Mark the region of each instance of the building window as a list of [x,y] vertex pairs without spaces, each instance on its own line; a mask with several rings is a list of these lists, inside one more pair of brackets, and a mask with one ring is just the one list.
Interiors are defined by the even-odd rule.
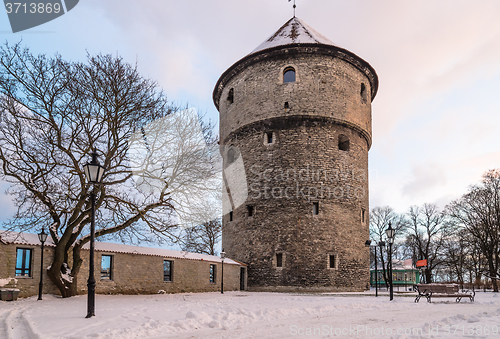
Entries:
[[285,109],[289,109],[290,107],[288,102],[286,102],[285,101],[284,106]]
[[164,280],[165,282],[169,282],[172,281],[173,273],[173,261],[168,260],[164,260],[163,263]]
[[233,211],[230,211],[229,214],[229,221],[233,221]]
[[318,215],[319,213],[319,202],[313,202],[313,215]]
[[16,266],[15,273],[16,276],[21,276],[30,277],[32,276],[31,267],[32,249],[29,249],[17,248]]
[[296,78],[295,70],[293,67],[289,67],[285,69],[283,73],[283,82],[286,83],[291,82],[295,82]]
[[101,262],[101,280],[112,280],[112,256],[110,255],[102,255]]
[[364,103],[366,103],[367,99],[367,92],[366,87],[364,83],[361,84],[360,95],[363,102]]
[[252,217],[254,214],[254,206],[252,205],[247,205],[247,207],[248,217]]
[[276,267],[283,267],[283,253],[276,253]]
[[231,105],[234,101],[234,90],[235,89],[231,88],[228,93],[227,100]]
[[339,150],[345,151],[349,151],[350,147],[349,137],[348,139],[348,137],[344,135],[340,135],[338,141],[338,146]]
[[361,210],[361,217],[362,223],[365,223],[366,221],[366,211],[363,207]]
[[329,260],[328,267],[331,269],[336,269],[337,267],[337,260],[336,255],[332,254],[329,254]]
[[266,145],[273,144],[274,142],[274,132],[266,132],[264,136],[265,137],[265,141],[264,139]]
[[214,283],[216,282],[215,278],[216,280],[216,265],[212,264],[210,264],[210,268],[209,275],[210,273],[209,279],[210,277],[210,283]]

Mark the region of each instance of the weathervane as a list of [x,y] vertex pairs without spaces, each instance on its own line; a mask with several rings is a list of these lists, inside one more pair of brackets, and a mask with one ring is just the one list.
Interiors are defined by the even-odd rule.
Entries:
[[[295,0],[293,0],[293,17],[295,17],[295,11],[296,7]],[[288,2],[291,2],[291,0],[288,0]]]

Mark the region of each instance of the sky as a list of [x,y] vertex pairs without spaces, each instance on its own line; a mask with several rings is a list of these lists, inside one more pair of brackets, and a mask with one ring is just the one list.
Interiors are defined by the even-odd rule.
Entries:
[[[370,208],[389,205],[402,214],[412,205],[435,203],[442,207],[466,193],[468,186],[479,182],[483,173],[489,169],[500,168],[499,114],[500,82],[500,2],[496,0],[427,0],[415,1],[385,0],[297,0],[296,16],[337,45],[354,53],[371,64],[379,76],[379,90],[372,104],[373,142],[369,155],[370,191]],[[132,1],[128,0],[86,0],[64,15],[43,25],[18,33],[12,33],[6,12],[0,14],[0,41],[12,44],[20,41],[34,53],[59,54],[66,60],[85,60],[87,54],[108,53],[121,56],[130,63],[137,63],[139,71],[145,76],[158,82],[171,101],[192,106],[217,123],[219,115],[212,101],[212,91],[220,75],[235,62],[249,53],[293,16],[292,3],[285,0],[254,0],[250,1],[218,0],[205,1],[195,0],[172,1],[165,0]],[[8,186],[0,183],[0,223],[12,216],[15,209],[10,197],[2,193]]]

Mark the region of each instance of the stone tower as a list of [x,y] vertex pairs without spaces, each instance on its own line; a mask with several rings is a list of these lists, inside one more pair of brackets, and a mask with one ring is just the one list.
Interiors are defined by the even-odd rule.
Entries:
[[371,122],[371,103],[377,92],[378,80],[375,70],[365,61],[356,55],[337,46],[294,16],[276,32],[253,51],[226,70],[219,79],[213,93],[214,102],[220,113],[220,141],[224,164],[225,197],[223,222],[222,245],[229,257],[248,264],[247,285],[250,290],[271,291],[352,291],[365,289],[369,281],[369,249],[363,244],[369,239],[368,154],[372,141]]

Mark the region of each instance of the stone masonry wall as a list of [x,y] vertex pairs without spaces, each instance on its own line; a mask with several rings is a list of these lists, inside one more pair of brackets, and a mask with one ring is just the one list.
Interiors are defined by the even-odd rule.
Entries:
[[[226,209],[223,221],[223,246],[228,256],[248,264],[248,287],[253,290],[295,291],[300,290],[364,290],[369,282],[369,250],[363,245],[369,237],[368,224],[368,151],[371,145],[371,109],[370,82],[363,72],[344,60],[320,54],[302,53],[300,47],[290,51],[284,48],[281,55],[273,59],[263,58],[234,74],[223,89],[219,102],[221,139],[226,151],[232,148],[236,158],[224,153],[225,169],[240,158],[244,165],[244,179],[247,183],[248,197],[245,203],[234,209],[231,217]],[[293,67],[296,72],[296,82],[283,83],[282,74],[286,67]],[[349,150],[339,148],[339,139],[349,139]],[[234,94],[232,103],[225,98],[231,88]],[[227,184],[243,179],[226,177]],[[319,206],[319,214],[313,215],[313,204]],[[282,256],[282,267],[277,267],[278,256]],[[229,196],[237,193],[228,186]],[[249,205],[253,210],[253,216],[248,216]],[[265,143],[271,134],[273,143]]]
[[[163,291],[167,293],[220,291],[221,273],[221,263],[199,260],[194,260],[134,254],[105,252],[96,251],[95,260],[96,294],[153,294]],[[5,245],[0,243],[0,282],[6,283],[0,287],[17,288],[21,290],[19,297],[37,296],[40,276],[40,246],[36,246],[9,244]],[[32,277],[15,277],[16,253],[16,248],[29,248],[34,250],[31,262],[32,266]],[[240,265],[225,263],[224,268],[224,290],[239,290],[240,284]],[[87,292],[88,267],[88,260],[89,250],[82,251],[83,263],[78,276],[78,291],[81,295]],[[112,255],[112,280],[100,280],[101,258],[103,254]],[[163,282],[163,260],[173,260],[173,278],[171,282]],[[45,272],[43,277],[44,283],[43,293],[59,294],[57,288],[53,285]],[[51,265],[54,247],[44,247],[44,268]],[[209,267],[211,263],[216,265],[215,283],[209,283]]]

